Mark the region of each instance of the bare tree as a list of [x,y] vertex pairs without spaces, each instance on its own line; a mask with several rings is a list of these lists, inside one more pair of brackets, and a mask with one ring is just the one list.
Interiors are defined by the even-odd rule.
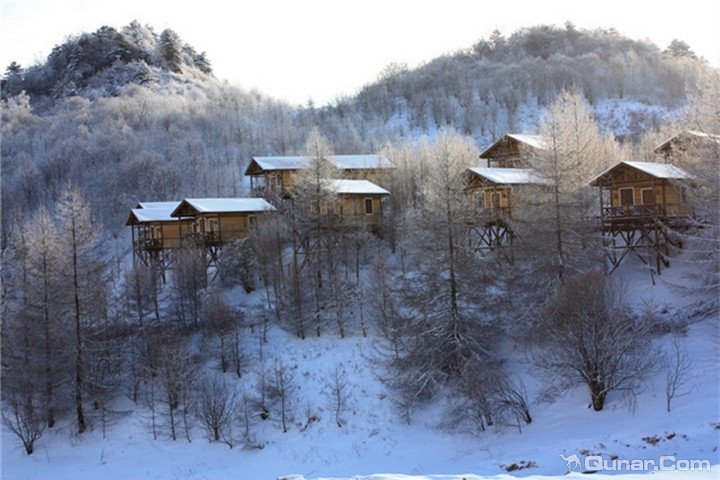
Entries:
[[241,378],[247,368],[249,363],[249,359],[245,352],[243,345],[243,339],[241,335],[241,325],[236,322],[230,334],[229,356],[231,365],[237,378]]
[[[52,403],[41,402],[44,381],[42,363],[38,362],[40,352],[37,346],[38,330],[36,326],[36,318],[29,307],[30,303],[30,279],[27,258],[28,249],[25,241],[25,229],[20,228],[11,241],[8,258],[12,260],[12,268],[2,272],[10,279],[11,289],[3,291],[2,299],[3,317],[0,327],[2,331],[2,419],[7,428],[20,440],[28,455],[33,453],[35,443],[42,435],[50,420],[54,423],[55,413]],[[7,287],[7,282],[3,282],[3,287]]]
[[500,417],[512,416],[516,422],[519,430],[521,429],[521,421],[529,425],[532,421],[525,385],[520,381],[513,381],[504,375],[500,382],[497,394],[497,400],[500,412]]
[[498,376],[496,366],[486,363],[474,362],[469,364],[457,380],[454,393],[451,398],[447,418],[444,423],[449,427],[454,429],[459,428],[467,429],[472,433],[477,433],[485,431],[487,427],[494,425],[497,408],[494,395],[497,389]]
[[256,289],[256,280],[258,269],[258,264],[255,255],[253,254],[252,241],[247,238],[236,240],[223,248],[219,261],[219,276],[224,286],[229,287],[237,284],[241,285],[248,294]]
[[239,416],[243,431],[242,435],[245,448],[251,448],[255,449],[262,448],[262,444],[259,443],[253,434],[253,428],[255,424],[255,419],[258,413],[255,408],[257,406],[257,402],[255,402],[243,391],[240,407]]
[[2,410],[2,416],[3,422],[8,429],[20,439],[27,455],[31,455],[34,451],[35,442],[41,438],[46,428],[46,420],[38,407],[32,391],[28,390],[21,392],[17,388],[15,392],[9,393],[5,391],[3,397],[4,408]]
[[678,338],[674,337],[671,343],[673,349],[666,355],[666,388],[665,392],[667,413],[671,411],[671,403],[674,398],[684,396],[690,392],[680,391],[689,384],[692,378],[691,374],[693,365],[691,360],[687,352],[682,346]]
[[182,247],[176,250],[175,268],[173,277],[174,301],[178,318],[185,323],[189,321],[196,327],[199,323],[203,298],[202,292],[207,286],[207,264],[205,251],[189,239],[183,243]]
[[315,335],[320,336],[323,329],[324,319],[323,312],[326,304],[331,304],[333,296],[336,292],[334,284],[328,289],[329,278],[336,266],[337,225],[338,219],[335,210],[337,206],[337,195],[329,183],[340,176],[338,169],[329,161],[333,151],[326,139],[315,129],[308,137],[305,148],[308,161],[308,166],[297,173],[297,180],[292,192],[292,208],[290,212],[290,220],[293,233],[293,260],[291,272],[292,276],[293,300],[296,304],[294,310],[299,318],[303,318],[304,304],[311,297],[314,309]]
[[268,394],[268,399],[275,403],[280,419],[283,431],[287,434],[289,423],[293,420],[297,401],[296,397],[297,389],[292,368],[277,360],[273,370],[273,376],[269,385]]
[[588,387],[592,406],[596,412],[603,409],[607,395],[611,392],[620,392],[634,396],[645,377],[655,366],[656,354],[649,345],[651,326],[647,320],[633,316],[624,301],[621,289],[602,273],[590,272],[574,277],[558,290],[548,309],[543,315],[539,333],[546,343],[543,352],[534,358],[535,364],[543,370],[552,384],[568,387],[581,383]]
[[347,408],[348,399],[349,399],[347,374],[342,364],[337,364],[333,370],[329,386],[330,398],[330,404],[333,410],[336,424],[338,427],[342,427],[345,422],[343,418],[345,412]]
[[203,306],[203,322],[206,334],[218,341],[217,349],[220,368],[225,373],[232,366],[238,377],[242,376],[242,369],[244,368],[245,360],[240,344],[240,322],[241,318],[238,312],[227,303],[221,290],[213,290],[207,297]]
[[532,422],[529,410],[526,391],[522,383],[511,381],[501,369],[501,365],[497,362],[491,361],[475,361],[469,363],[466,368],[453,386],[453,393],[450,399],[447,419],[444,423],[449,427],[466,429],[473,433],[483,432],[488,427],[495,425],[515,425],[521,430],[522,423],[528,424]]
[[387,342],[390,348],[390,356],[395,359],[400,359],[400,353],[404,350],[404,342],[409,336],[410,319],[400,313],[396,296],[390,287],[391,273],[383,257],[382,252],[378,252],[372,263],[372,282],[377,288],[378,301],[374,306],[377,329]]
[[153,395],[153,401],[162,405],[163,409],[160,413],[166,420],[171,439],[176,441],[181,420],[185,426],[186,436],[189,431],[188,418],[190,395],[194,383],[197,377],[199,362],[197,356],[191,354],[189,340],[181,335],[176,331],[171,331],[166,327],[163,331],[149,337],[145,344],[142,352],[141,361],[148,375],[146,380],[152,384],[153,391],[158,390],[157,395]]
[[[287,214],[287,207],[278,198],[269,200],[273,204],[278,206],[280,213],[265,221],[259,222],[250,232],[250,242],[252,249],[252,254],[256,260],[265,287],[265,294],[267,309],[273,312],[278,322],[282,320],[282,300],[284,296],[285,282],[285,266],[283,258],[283,247],[288,237],[287,224],[282,220]],[[267,318],[263,326],[263,341],[267,343]],[[303,328],[300,322],[297,333],[302,339]]]
[[66,270],[67,262],[57,227],[49,212],[42,207],[28,222],[17,230],[11,241],[9,275],[4,285],[10,285],[12,294],[3,296],[3,304],[7,309],[4,316],[3,329],[4,388],[12,392],[12,378],[31,377],[43,391],[41,410],[44,410],[48,428],[54,427],[57,414],[67,406],[67,379],[70,373],[67,367],[70,362],[66,345],[72,342],[67,332],[71,330],[67,313],[67,289],[62,274]]
[[[398,332],[397,328],[401,326],[409,338],[392,340],[396,351],[389,360],[393,374],[392,384],[402,383],[400,390],[412,389],[412,397],[418,400],[430,398],[450,379],[455,378],[462,372],[469,361],[487,355],[489,347],[486,343],[494,318],[492,305],[500,297],[489,288],[492,283],[471,252],[462,246],[462,238],[470,206],[461,174],[477,157],[477,149],[466,139],[450,132],[443,132],[427,153],[432,166],[438,173],[427,178],[423,184],[423,198],[417,209],[408,212],[404,222],[406,233],[399,248],[407,250],[413,272],[401,278],[395,288],[401,294],[400,303],[401,316],[394,315],[384,326],[393,338]],[[385,301],[386,314],[390,312],[390,303]],[[401,317],[409,319],[405,328]]]
[[63,274],[69,285],[70,299],[69,306],[73,321],[74,329],[74,405],[76,412],[78,433],[83,433],[87,427],[83,402],[87,387],[87,370],[89,333],[100,326],[106,318],[106,299],[108,283],[106,259],[97,227],[92,218],[90,207],[85,201],[76,187],[69,186],[65,191],[56,209],[64,235],[62,239],[65,246],[65,254],[69,258],[68,267]]
[[231,449],[237,442],[232,427],[240,411],[239,398],[236,391],[226,383],[216,379],[202,382],[198,394],[197,416],[210,441],[225,442]]
[[563,92],[550,106],[543,120],[541,131],[543,141],[542,148],[534,149],[530,159],[531,165],[549,184],[512,192],[517,198],[513,200],[523,208],[516,209],[519,221],[523,224],[519,231],[525,245],[536,262],[540,259],[538,267],[541,272],[552,271],[556,279],[562,282],[566,274],[593,268],[592,255],[599,257],[602,251],[601,246],[593,243],[599,239],[594,233],[595,224],[591,219],[598,214],[594,193],[587,183],[592,176],[604,170],[615,158],[613,139],[602,139],[597,125],[583,97],[579,93]]
[[125,270],[124,281],[124,295],[128,302],[130,309],[136,313],[137,322],[140,327],[144,327],[148,309],[153,308],[156,321],[160,322],[160,304],[158,296],[159,282],[154,277],[157,273],[150,267],[138,262],[129,270]]

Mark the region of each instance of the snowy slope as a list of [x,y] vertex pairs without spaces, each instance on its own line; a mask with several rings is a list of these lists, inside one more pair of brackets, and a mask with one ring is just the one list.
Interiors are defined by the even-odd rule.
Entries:
[[[192,442],[162,438],[154,442],[143,419],[146,413],[126,399],[119,399],[113,410],[128,412],[126,417],[111,427],[105,439],[98,428],[81,436],[72,433],[72,425],[62,426],[38,441],[35,454],[29,457],[5,429],[2,438],[2,479],[91,479],[100,478],[147,479],[236,479],[241,480],[347,478],[380,480],[459,479],[509,479],[507,465],[529,463],[534,467],[512,472],[515,476],[527,478],[587,478],[578,474],[565,475],[569,470],[560,456],[597,454],[610,458],[657,460],[661,455],[674,455],[682,459],[706,459],[720,466],[718,449],[720,430],[718,375],[720,337],[717,319],[706,319],[691,325],[682,341],[692,355],[694,374],[684,396],[675,400],[671,413],[665,411],[664,372],[657,372],[633,405],[611,396],[604,412],[589,410],[587,392],[581,387],[565,392],[553,404],[537,401],[538,386],[525,360],[524,346],[509,346],[507,353],[516,375],[522,376],[529,390],[533,423],[519,431],[509,427],[492,429],[479,436],[451,433],[436,428],[442,417],[442,408],[436,404],[414,413],[410,426],[402,422],[371,360],[378,340],[358,335],[341,340],[332,334],[301,340],[274,326],[262,354],[265,363],[272,366],[277,359],[293,368],[299,389],[295,420],[286,434],[271,420],[255,426],[254,437],[264,448],[251,450],[208,442],[196,427]],[[617,274],[635,280],[628,289],[638,309],[650,304],[656,309],[678,311],[697,299],[679,293],[671,284],[683,281],[683,264],[679,261],[652,284],[650,275],[630,258]],[[338,364],[348,373],[350,401],[342,428],[336,425],[328,393],[331,375]],[[662,480],[718,478],[718,467],[711,472],[660,472],[647,478]],[[247,295],[233,291],[229,295],[240,304],[255,305],[262,301],[262,291]],[[258,337],[248,333],[248,346],[259,363]],[[238,381],[238,388],[252,389],[254,373]],[[612,477],[598,474],[590,478],[604,479]],[[646,478],[635,473],[625,478]],[[312,414],[320,419],[308,423]],[[667,335],[659,343],[669,343]]]

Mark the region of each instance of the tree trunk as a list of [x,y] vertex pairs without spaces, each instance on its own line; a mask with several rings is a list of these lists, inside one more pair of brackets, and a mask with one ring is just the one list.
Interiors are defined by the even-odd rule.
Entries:
[[76,343],[75,370],[75,403],[78,426],[78,433],[83,433],[86,429],[86,423],[83,409],[82,386],[83,379],[82,364],[82,352],[81,307],[79,287],[79,279],[77,253],[77,244],[75,224],[75,220],[71,219],[72,232],[72,258],[73,276],[75,319],[75,339]]
[[48,428],[53,428],[55,423],[53,403],[52,368],[52,351],[50,327],[49,294],[47,257],[43,257],[43,270],[44,282],[43,314],[45,343],[44,348],[45,352],[45,378],[46,382],[45,389],[46,419]]
[[596,381],[591,381],[589,384],[589,390],[590,388],[592,406],[595,411],[600,411],[603,409],[605,400],[607,393],[600,383]]

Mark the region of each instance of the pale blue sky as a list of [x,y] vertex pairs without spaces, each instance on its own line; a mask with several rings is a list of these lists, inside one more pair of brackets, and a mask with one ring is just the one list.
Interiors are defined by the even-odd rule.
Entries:
[[311,96],[319,105],[340,95],[352,93],[374,78],[389,62],[406,62],[412,66],[441,54],[469,46],[497,28],[507,35],[520,27],[545,23],[561,25],[568,19],[580,28],[615,27],[620,33],[636,38],[648,38],[663,48],[674,38],[680,38],[716,66],[720,65],[720,0],[653,1],[613,0],[477,1],[465,0],[348,0],[344,1],[318,0],[200,0],[0,0],[0,67],[4,69],[13,60],[25,65],[44,59],[55,45],[62,42],[66,36],[83,31],[93,31],[102,25],[120,27],[135,19],[157,29],[172,28],[199,51],[206,51],[217,77],[248,88],[255,87],[268,94],[303,104]]

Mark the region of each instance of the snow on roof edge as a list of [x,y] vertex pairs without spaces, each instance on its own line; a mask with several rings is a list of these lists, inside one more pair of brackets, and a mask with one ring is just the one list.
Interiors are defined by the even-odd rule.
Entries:
[[[589,183],[592,186],[596,186],[598,180],[614,169],[623,164],[641,171],[656,178],[665,179],[688,179],[693,177],[688,172],[672,164],[652,162],[642,162],[622,161],[608,168],[601,173],[595,176]],[[674,172],[674,176],[670,176],[670,172]],[[665,174],[662,170],[666,170]],[[656,168],[658,167],[665,167],[663,168]]]
[[276,208],[264,199],[257,197],[241,197],[233,198],[230,197],[226,198],[185,198],[172,213],[174,217],[176,212],[183,204],[188,204],[200,213],[248,213],[276,211]]

